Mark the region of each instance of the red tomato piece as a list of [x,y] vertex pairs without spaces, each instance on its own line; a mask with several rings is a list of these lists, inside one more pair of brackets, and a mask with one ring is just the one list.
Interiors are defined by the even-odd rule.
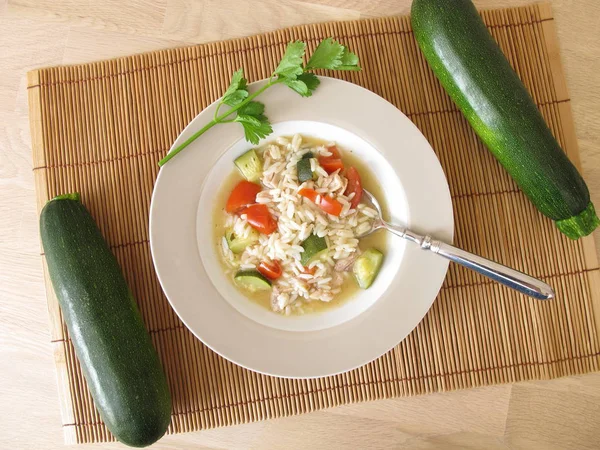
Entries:
[[343,170],[344,166],[341,157],[340,153],[335,145],[327,148],[327,150],[332,154],[329,156],[319,156],[318,159],[319,163],[324,170],[329,174],[333,173],[337,170]]
[[259,232],[267,235],[277,230],[277,221],[273,218],[266,205],[262,204],[253,204],[242,210],[240,214],[246,214],[248,223]]
[[229,213],[237,213],[247,206],[256,202],[256,196],[262,189],[260,185],[244,180],[237,184],[231,193],[226,204],[226,211]]
[[315,190],[307,188],[304,188],[298,191],[299,195],[304,197],[308,199],[314,203],[316,203],[317,198],[318,194]]
[[312,189],[305,188],[298,191],[299,195],[309,199],[318,206],[325,212],[332,215],[337,216],[341,215],[342,208],[342,204],[331,196],[319,195],[316,191]]
[[349,167],[346,172],[346,177],[348,180],[347,189],[346,187],[345,195],[347,196],[353,193],[355,194],[351,201],[351,208],[355,209],[358,205],[362,198],[363,190],[360,175],[355,167]]
[[318,205],[323,211],[334,216],[338,216],[341,214],[343,206],[340,202],[332,197],[328,196],[321,196],[320,201]]
[[282,276],[282,270],[281,266],[278,261],[274,261],[270,262],[266,261],[262,261],[258,267],[258,271],[266,277],[270,279],[270,280],[274,280]]
[[337,170],[343,170],[344,166],[341,159],[331,159],[330,157],[326,157],[320,156],[318,159],[320,165],[329,175]]
[[332,155],[327,158],[336,159],[341,159],[341,156],[339,150],[336,148],[338,147],[334,145],[332,146],[327,147],[327,149]]
[[311,268],[304,266],[304,268],[303,273],[313,275],[316,273],[317,268],[318,267],[314,266]]

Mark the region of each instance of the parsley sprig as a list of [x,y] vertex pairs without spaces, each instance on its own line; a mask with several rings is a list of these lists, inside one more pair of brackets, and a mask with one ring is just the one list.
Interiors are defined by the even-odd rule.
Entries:
[[[320,81],[313,71],[321,69],[353,71],[360,70],[358,56],[350,51],[344,46],[331,38],[322,40],[304,66],[303,62],[307,45],[302,40],[289,43],[283,57],[267,82],[260,88],[251,94],[248,90],[247,82],[242,68],[238,69],[233,75],[229,86],[218,103],[213,119],[179,146],[170,152],[158,164],[162,166],[208,130],[217,124],[237,122],[243,126],[246,141],[256,145],[273,131],[270,122],[264,113],[265,104],[253,100],[267,89],[276,84],[284,84],[302,96],[309,97],[319,85]],[[228,109],[221,113],[224,106]]]

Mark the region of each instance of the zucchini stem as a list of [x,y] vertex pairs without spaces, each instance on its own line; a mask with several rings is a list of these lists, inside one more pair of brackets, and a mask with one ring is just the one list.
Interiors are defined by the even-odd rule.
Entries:
[[586,236],[593,232],[600,224],[600,219],[598,218],[593,204],[589,202],[587,207],[581,212],[575,216],[566,219],[555,221],[556,225],[562,233],[571,239],[577,239],[581,237]]
[[57,200],[71,200],[78,201],[78,203],[81,199],[80,193],[76,192],[72,193],[69,193],[56,196],[52,199],[52,201]]

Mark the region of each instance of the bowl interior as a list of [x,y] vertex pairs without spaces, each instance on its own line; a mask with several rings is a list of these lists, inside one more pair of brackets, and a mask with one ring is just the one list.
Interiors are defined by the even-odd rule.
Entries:
[[[224,181],[235,169],[233,161],[252,146],[241,138],[224,152],[210,171],[202,187],[196,218],[196,234],[199,253],[210,280],[222,298],[214,301],[226,301],[240,313],[252,320],[267,327],[288,331],[311,331],[320,330],[339,325],[358,316],[370,308],[383,294],[388,288],[399,269],[405,251],[405,241],[395,237],[387,240],[384,264],[374,284],[367,290],[361,290],[337,307],[321,312],[296,316],[285,316],[270,311],[251,301],[235,288],[222,269],[221,256],[214,236],[213,211],[223,206],[217,204],[217,195]],[[368,142],[346,129],[322,122],[294,120],[273,124],[273,133],[268,140],[274,140],[278,136],[290,136],[298,133],[302,135],[335,142],[346,151],[350,151],[370,168],[384,189],[385,201],[390,207],[390,219],[395,223],[409,224],[408,205],[402,185],[394,170],[381,153]]]

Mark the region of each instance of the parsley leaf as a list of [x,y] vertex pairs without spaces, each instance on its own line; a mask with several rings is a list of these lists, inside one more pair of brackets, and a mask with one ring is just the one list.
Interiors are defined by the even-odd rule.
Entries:
[[299,74],[300,76],[303,72],[302,64],[306,46],[304,42],[300,41],[296,41],[288,44],[284,55],[274,73],[279,76],[291,79],[295,79]]
[[247,89],[247,81],[243,75],[243,67],[233,73],[232,79],[229,86],[220,102],[229,106],[235,106],[243,101],[249,95]]
[[282,82],[293,90],[295,91],[302,96],[306,97],[311,95],[310,94],[308,88],[304,82],[300,80],[296,79],[294,79],[282,78]]
[[250,101],[250,102],[241,107],[238,111],[238,114],[245,115],[255,116],[259,116],[263,114],[265,107],[262,103],[255,101]]
[[307,97],[311,96],[313,91],[319,85],[320,81],[318,80],[317,76],[311,73],[303,73],[296,78],[298,79],[293,79],[283,78],[282,82],[302,96]]
[[337,67],[337,70],[342,70],[359,71],[362,69],[358,65],[359,59],[357,55],[349,51],[347,47],[344,47],[343,52],[341,58],[341,65]]
[[261,139],[272,133],[272,128],[267,117],[263,114],[265,107],[262,103],[255,101],[250,101],[238,109],[236,118],[233,120],[243,125],[246,140],[256,145],[259,141]]
[[327,38],[320,42],[320,43],[309,60],[306,66],[306,70],[323,69],[335,69],[342,64],[341,59],[344,50],[343,46],[335,41],[331,38]]
[[360,70],[358,63],[358,57],[344,46],[331,38],[327,38],[322,41],[315,50],[313,54],[306,65],[305,70],[327,69],[336,70]]
[[249,94],[246,90],[238,90],[225,97],[221,100],[221,102],[227,105],[232,107],[237,105],[247,98]]
[[238,114],[234,121],[242,124],[244,129],[245,139],[252,144],[257,145],[261,139],[272,133],[272,128],[267,118],[263,115],[254,116],[243,114]]
[[299,76],[298,75],[298,80],[299,80],[305,83],[308,88],[309,92],[309,96],[313,94],[311,93],[319,86],[320,82],[320,81],[316,75],[312,73],[306,72]]
[[236,91],[237,91],[242,80],[244,79],[243,74],[243,68],[241,68],[234,72],[230,84],[228,88],[223,95],[224,98],[232,94]]

